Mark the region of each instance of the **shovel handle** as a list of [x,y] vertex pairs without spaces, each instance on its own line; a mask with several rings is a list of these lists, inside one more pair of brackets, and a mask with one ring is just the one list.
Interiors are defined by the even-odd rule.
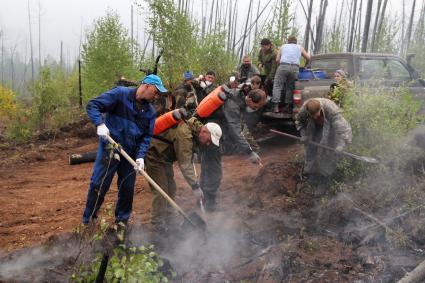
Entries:
[[[283,132],[271,129],[270,132],[272,132],[279,135],[285,136],[290,138],[295,139],[300,141],[301,139],[300,137]],[[319,147],[336,152],[344,154],[346,152],[341,152],[337,151],[333,148],[313,141],[308,141],[308,143],[312,144],[318,147]]]
[[[361,156],[358,156],[354,154],[343,151],[338,151],[335,149],[326,145],[321,144],[313,141],[308,141],[310,144],[329,150],[338,154],[340,154],[356,159],[356,160],[365,161],[365,162],[377,164],[378,162],[379,161],[374,158]],[[283,132],[271,129],[269,131],[279,135],[285,136],[290,138],[295,139],[300,141],[302,139],[300,137]]]
[[[138,173],[144,176],[149,183],[171,204],[186,220],[194,226],[196,226],[190,219],[187,215],[177,204],[152,178],[143,170],[137,170]],[[137,163],[127,154],[121,146],[121,145],[116,142],[108,135],[107,134],[106,138],[113,146],[133,167],[137,167]]]

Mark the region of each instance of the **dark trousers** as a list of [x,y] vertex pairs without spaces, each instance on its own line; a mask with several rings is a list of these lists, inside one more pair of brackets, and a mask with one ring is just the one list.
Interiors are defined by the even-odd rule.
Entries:
[[116,160],[113,156],[111,158],[110,150],[106,149],[106,145],[104,142],[100,142],[99,147],[94,165],[93,171],[87,196],[86,206],[83,215],[83,223],[87,224],[92,217],[97,218],[97,213],[103,202],[106,194],[111,184],[114,174],[117,173],[118,177],[117,181],[118,191],[118,197],[115,209],[115,218],[117,222],[127,222],[131,215],[134,192],[134,186],[136,178],[136,173],[133,167],[124,157],[120,156],[120,161]]

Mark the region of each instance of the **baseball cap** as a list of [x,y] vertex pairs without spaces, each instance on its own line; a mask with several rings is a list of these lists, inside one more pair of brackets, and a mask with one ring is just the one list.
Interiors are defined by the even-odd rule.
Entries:
[[185,71],[184,74],[184,80],[192,80],[194,77],[192,71],[188,70],[189,71]]
[[161,80],[158,75],[151,74],[147,76],[142,80],[142,84],[144,84],[155,85],[158,90],[162,93],[166,93],[167,91],[163,85]]
[[211,139],[213,144],[217,146],[219,146],[219,141],[222,135],[222,131],[220,127],[217,123],[209,122],[210,123],[206,123],[205,126],[207,128],[211,135]]

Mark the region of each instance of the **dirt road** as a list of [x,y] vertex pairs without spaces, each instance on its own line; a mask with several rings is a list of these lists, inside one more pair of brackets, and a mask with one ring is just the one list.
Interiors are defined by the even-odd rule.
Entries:
[[[191,239],[165,236],[157,248],[160,255],[171,262],[171,266],[177,273],[176,282],[351,282],[394,282],[393,278],[400,278],[423,259],[416,250],[402,248],[396,249],[381,240],[385,231],[375,229],[372,235],[374,240],[365,242],[358,239],[372,239],[367,235],[354,233],[353,223],[370,225],[375,223],[364,222],[364,215],[356,215],[356,210],[342,207],[337,196],[331,194],[326,198],[314,198],[313,189],[299,180],[301,146],[278,136],[262,144],[261,156],[265,167],[250,164],[246,156],[223,156],[223,179],[218,198],[218,212],[202,215],[208,224],[210,239],[202,245],[194,245]],[[74,234],[68,233],[80,224],[92,167],[91,163],[68,166],[68,154],[96,150],[98,140],[94,137],[82,138],[81,135],[70,134],[13,148],[3,147],[0,151],[0,280],[13,280],[29,282],[62,282],[67,280],[75,270],[80,245],[72,242]],[[136,245],[145,244],[162,237],[151,233],[149,223],[151,191],[142,177],[137,178],[133,215],[130,221],[130,242]],[[201,213],[194,202],[194,198],[179,169],[175,168],[177,188],[176,202],[187,212],[195,210]],[[113,206],[118,191],[114,181],[104,203],[101,214],[106,215],[105,207],[109,204]],[[85,249],[87,257],[93,256],[93,251]]]
[[[72,153],[94,151],[97,147],[97,138],[80,139],[72,138],[60,139],[52,142],[22,147],[15,150],[4,150],[0,153],[4,158],[0,171],[0,235],[0,248],[3,252],[7,252],[26,247],[46,240],[49,236],[64,232],[71,231],[80,223],[93,163],[88,163],[72,166],[68,165],[68,156]],[[234,196],[237,192],[248,188],[247,183],[257,175],[259,167],[251,164],[245,156],[225,156],[223,160],[223,170],[224,174],[219,201],[221,207],[228,207],[233,205]],[[149,220],[151,192],[143,178],[138,177],[137,181],[132,222],[145,223]],[[297,145],[288,145],[277,143],[268,144],[262,155],[265,163],[275,160],[290,160],[299,149]],[[177,202],[187,209],[193,209],[193,199],[190,189],[177,168],[176,173],[178,189]],[[117,187],[114,180],[111,188],[104,203],[112,203],[116,200]]]

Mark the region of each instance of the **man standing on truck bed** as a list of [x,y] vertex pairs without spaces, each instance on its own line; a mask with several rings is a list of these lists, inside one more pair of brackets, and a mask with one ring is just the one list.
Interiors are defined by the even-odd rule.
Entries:
[[280,112],[279,106],[282,94],[284,95],[284,107],[283,112],[288,114],[292,113],[293,96],[292,91],[294,87],[294,83],[298,76],[299,70],[299,63],[301,55],[305,60],[305,65],[308,65],[310,60],[310,56],[302,46],[297,44],[297,38],[292,35],[288,37],[288,43],[282,45],[276,57],[276,61],[279,65],[274,78],[273,93],[272,104],[273,102],[273,108],[272,110],[275,114]]
[[272,96],[273,85],[273,81],[276,73],[277,65],[276,59],[277,53],[274,48],[270,40],[265,38],[261,40],[261,48],[258,55],[258,65],[261,71],[261,76],[264,80],[263,82],[265,91],[268,96]]

